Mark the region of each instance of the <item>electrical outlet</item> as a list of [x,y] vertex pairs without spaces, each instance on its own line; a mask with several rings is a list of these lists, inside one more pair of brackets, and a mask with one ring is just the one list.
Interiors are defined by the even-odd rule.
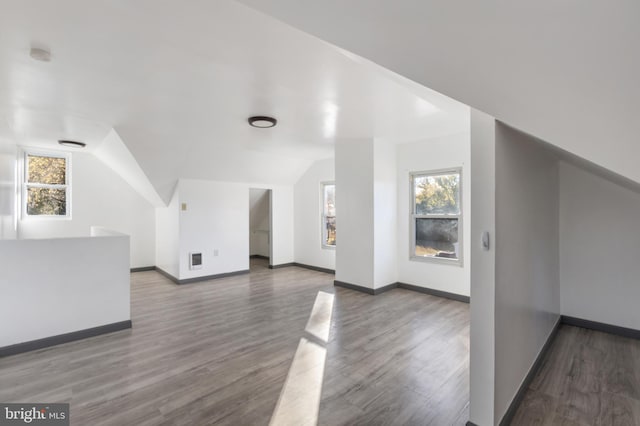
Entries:
[[214,249],[214,257],[217,257],[219,255],[219,251],[218,249]]

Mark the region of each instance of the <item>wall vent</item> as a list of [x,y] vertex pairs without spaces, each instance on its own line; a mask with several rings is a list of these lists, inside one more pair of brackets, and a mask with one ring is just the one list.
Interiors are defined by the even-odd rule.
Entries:
[[202,253],[189,253],[189,269],[193,270],[198,269],[202,269]]

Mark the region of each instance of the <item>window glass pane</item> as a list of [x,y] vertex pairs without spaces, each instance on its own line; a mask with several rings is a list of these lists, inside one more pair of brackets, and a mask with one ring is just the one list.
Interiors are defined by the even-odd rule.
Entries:
[[458,219],[439,219],[417,218],[415,225],[415,242],[416,240],[415,255],[417,256],[436,257],[458,259],[459,250],[458,235]]
[[324,185],[324,193],[323,202],[324,204],[323,211],[326,216],[335,216],[335,185],[333,184]]
[[64,189],[38,188],[30,187],[27,190],[27,215],[66,215],[66,190]]
[[334,246],[336,245],[336,224],[335,217],[330,216],[326,216],[324,219],[324,227],[323,234],[324,244]]
[[59,184],[64,185],[66,182],[66,159],[64,158],[38,156],[28,155],[28,177],[27,181],[30,183],[53,184]]
[[460,174],[451,174],[424,176],[414,176],[414,189],[416,209],[415,213],[420,215],[431,214],[460,214],[460,195],[459,184]]

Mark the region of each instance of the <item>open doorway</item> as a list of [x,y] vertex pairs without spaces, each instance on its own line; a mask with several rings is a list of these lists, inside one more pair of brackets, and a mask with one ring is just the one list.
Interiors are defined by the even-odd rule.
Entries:
[[258,268],[267,268],[270,264],[272,248],[271,219],[271,201],[272,191],[269,189],[257,189],[251,188],[249,196],[250,200],[249,206],[250,210],[249,219],[250,242],[249,240],[250,256],[250,264],[251,270]]

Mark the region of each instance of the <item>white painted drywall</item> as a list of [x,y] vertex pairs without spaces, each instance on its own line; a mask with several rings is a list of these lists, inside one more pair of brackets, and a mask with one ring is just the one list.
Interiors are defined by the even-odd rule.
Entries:
[[323,160],[316,161],[297,182],[294,188],[295,262],[308,265],[335,270],[335,248],[322,248],[322,203],[321,182],[333,182],[335,178],[335,160],[331,158]]
[[252,189],[250,191],[250,255],[258,255],[268,257],[270,256],[270,217],[269,213],[270,197],[270,191],[263,189]]
[[560,168],[560,257],[561,313],[565,315],[640,330],[640,317],[638,309],[640,298],[640,261],[640,227],[638,223],[640,216],[640,194],[591,172],[561,161]]
[[124,180],[135,190],[152,205],[156,207],[166,207],[166,203],[162,200],[140,166],[118,134],[115,129],[111,129],[103,141],[93,152],[95,156]]
[[559,260],[559,188],[558,159],[548,148],[532,137],[497,122],[496,129],[496,180],[495,296],[495,422],[502,418],[543,347],[559,318],[560,309]]
[[[180,243],[179,260],[180,270],[178,278],[183,279],[226,273],[249,269],[249,189],[245,184],[194,180],[180,180],[178,188],[180,204],[186,204],[186,210],[180,210]],[[202,253],[202,269],[189,270],[189,253]]]
[[179,277],[180,271],[179,261],[180,257],[180,208],[178,191],[179,181],[175,186],[168,206],[164,207],[156,208],[156,238],[155,265],[162,270],[177,278]]
[[374,148],[372,139],[355,139],[337,142],[335,149],[336,216],[336,280],[374,289]]
[[[180,210],[179,227],[180,238],[179,263],[179,279],[186,279],[245,270],[249,269],[249,194],[250,188],[272,189],[272,224],[273,246],[271,263],[275,265],[293,262],[293,187],[256,184],[221,182],[185,179],[180,179],[178,186],[179,203],[187,206],[186,211]],[[203,269],[190,270],[188,262],[190,252],[200,252],[203,256]]]
[[639,27],[640,1],[567,1],[508,2],[495,0],[464,3],[464,10],[459,2],[430,0],[418,1],[325,0],[321,2],[292,0],[240,0],[245,3],[305,31],[493,116],[505,122],[640,183],[640,169],[636,161],[640,156],[640,120],[636,119],[640,89],[637,79],[640,70]]
[[16,222],[16,207],[15,203],[17,186],[16,187],[17,157],[15,146],[0,146],[0,239],[12,239],[16,238],[17,225]]
[[[470,249],[470,292],[471,296],[470,361],[470,421],[477,425],[488,426],[494,424],[495,354],[495,240],[495,157],[495,119],[479,111],[471,109],[471,166],[469,175],[473,184],[470,216],[471,238],[467,245]],[[481,236],[484,231],[490,233],[491,245],[488,251],[483,250],[480,244]]]
[[[470,292],[470,270],[471,236],[470,216],[471,205],[470,136],[468,132],[397,145],[397,191],[398,195],[397,212],[397,236],[398,282],[469,296]],[[410,227],[411,199],[410,172],[439,170],[448,168],[462,168],[462,266],[410,260]]]
[[131,267],[151,266],[155,264],[155,208],[116,173],[91,154],[74,152],[72,156],[71,167],[72,218],[67,220],[32,217],[22,218],[18,221],[18,235],[20,239],[74,237],[89,236],[90,226],[103,226],[129,235],[131,244]]
[[0,334],[0,347],[6,346],[128,320],[130,315],[129,236],[104,236],[96,237],[26,240],[0,240],[0,294],[0,324],[4,325]]
[[374,289],[398,282],[397,261],[398,257],[395,249],[397,237],[397,179],[396,146],[386,141],[377,139],[373,141],[374,155],[373,183],[374,225],[374,256],[373,260],[374,274]]

